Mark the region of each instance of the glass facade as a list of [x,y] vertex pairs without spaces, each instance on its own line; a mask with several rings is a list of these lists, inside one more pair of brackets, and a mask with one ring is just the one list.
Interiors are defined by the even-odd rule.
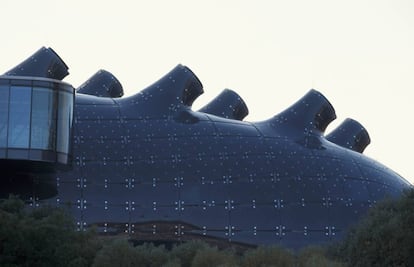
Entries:
[[[72,136],[73,112],[74,92],[72,87],[63,83],[33,80],[31,81],[15,79],[10,79],[0,78],[0,149],[12,150],[43,151],[47,151],[69,155]],[[47,159],[38,158],[33,160],[43,160],[50,161],[50,155]],[[35,155],[47,155],[42,152]]]
[[[73,114],[73,95],[71,95],[66,92],[59,92],[59,106],[57,123],[58,125],[58,136],[61,137],[65,136],[69,137],[71,131]],[[58,138],[57,143],[57,151],[64,153],[69,153],[70,147],[71,138]]]
[[14,86],[10,92],[9,118],[8,139],[8,148],[29,148],[30,125],[31,103],[31,88],[27,87],[19,86]]
[[48,89],[42,88],[33,88],[32,105],[31,138],[30,147],[34,149],[55,150],[56,146],[56,114],[57,106],[56,97],[56,92]]
[[0,147],[6,147],[7,145],[8,128],[9,104],[9,85],[0,85]]

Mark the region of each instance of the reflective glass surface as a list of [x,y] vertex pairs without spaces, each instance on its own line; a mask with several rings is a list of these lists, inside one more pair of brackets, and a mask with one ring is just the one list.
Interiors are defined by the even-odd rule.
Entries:
[[8,123],[9,95],[9,86],[7,85],[0,85],[0,147],[6,147],[7,145],[7,137]]
[[58,92],[59,96],[58,111],[58,117],[57,124],[58,122],[58,127],[57,151],[64,153],[69,153],[70,149],[69,147],[70,143],[73,112],[73,95],[67,92]]
[[50,80],[18,78],[1,77],[0,80],[0,159],[17,159],[34,161],[68,163],[72,134],[74,92],[73,87]]
[[32,105],[31,137],[31,148],[38,149],[50,150],[54,150],[56,145],[55,136],[56,138],[56,101],[54,98],[56,97],[56,93],[50,89],[42,88],[33,88]]
[[15,86],[10,93],[9,125],[8,134],[8,147],[13,148],[29,148],[30,124],[31,100],[31,87]]

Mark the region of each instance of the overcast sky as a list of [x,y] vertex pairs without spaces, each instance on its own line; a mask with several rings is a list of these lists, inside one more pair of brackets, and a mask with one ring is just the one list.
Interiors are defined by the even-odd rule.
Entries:
[[314,88],[323,93],[334,106],[338,119],[329,126],[328,132],[349,116],[364,125],[370,134],[372,142],[364,153],[396,171],[413,183],[414,179],[414,167],[412,153],[414,149],[413,123],[414,107],[413,99],[414,79],[414,1],[349,0],[345,1],[327,0],[280,1],[276,0],[228,1],[224,0],[124,1],[39,0],[35,1],[2,0],[0,21],[1,31],[0,70],[6,71],[43,46],[50,46],[63,58],[70,68],[70,75],[64,80],[77,87],[99,69],[105,69],[113,73],[123,84],[127,96],[144,88],[162,76],[177,64],[181,63],[191,68],[203,83],[205,92],[194,104],[195,109],[202,106],[226,88],[230,88],[238,92],[247,103],[251,114],[245,120],[252,121],[264,120],[280,112],[306,93],[309,89]]

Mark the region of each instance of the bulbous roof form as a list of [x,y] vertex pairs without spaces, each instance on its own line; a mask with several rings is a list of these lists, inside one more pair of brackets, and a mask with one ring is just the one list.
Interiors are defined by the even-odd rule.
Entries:
[[[349,119],[326,136],[325,129],[336,117],[334,108],[320,92],[312,89],[293,105],[270,119],[258,122],[242,121],[249,111],[245,103],[234,91],[227,89],[199,111],[192,111],[191,105],[203,91],[202,84],[189,68],[179,65],[152,85],[132,96],[124,97],[121,83],[108,71],[100,71],[76,90],[72,122],[65,117],[57,118],[58,125],[67,125],[71,131],[69,160],[64,168],[43,168],[28,164],[30,158],[24,161],[3,157],[0,161],[1,166],[11,177],[0,186],[1,195],[18,192],[35,206],[49,204],[65,207],[72,213],[80,230],[96,224],[100,232],[114,234],[127,233],[131,238],[141,241],[159,241],[172,242],[193,239],[203,239],[208,241],[251,245],[276,244],[296,249],[307,245],[325,243],[340,239],[346,230],[362,216],[375,203],[387,196],[398,196],[411,185],[399,175],[376,161],[361,154],[370,141],[367,130],[355,120]],[[65,71],[49,62],[28,60],[18,67],[19,71],[10,70],[7,75],[40,77],[39,70],[46,69],[44,77],[51,79],[61,79]],[[0,125],[11,125],[0,116]],[[51,77],[49,69],[60,75]],[[28,121],[13,124],[18,128]],[[25,164],[24,172],[18,171]],[[4,92],[0,85],[0,96]]]

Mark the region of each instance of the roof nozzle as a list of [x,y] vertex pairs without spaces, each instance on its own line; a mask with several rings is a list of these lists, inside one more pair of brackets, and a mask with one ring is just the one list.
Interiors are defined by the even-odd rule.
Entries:
[[42,47],[36,52],[34,54],[18,65],[5,73],[5,75],[16,76],[27,76],[48,78],[57,80],[61,80],[69,74],[67,65],[64,62],[57,54],[53,49],[49,48]]
[[326,134],[326,139],[338,145],[352,150],[358,152],[362,154],[365,149],[371,142],[370,137],[367,131],[359,122],[349,118],[343,122],[335,129],[327,135]]
[[77,89],[77,93],[92,95],[99,97],[116,98],[122,97],[124,93],[123,88],[121,84],[115,76],[111,73],[105,70],[100,70],[97,72],[81,85]]
[[288,127],[290,129],[296,129],[303,132],[304,134],[311,133],[323,134],[329,123],[336,119],[335,110],[329,101],[319,92],[313,89],[291,106],[268,121],[273,127],[278,128]]
[[247,116],[249,112],[247,106],[241,97],[237,93],[232,90],[228,89],[224,89],[222,92],[206,105],[198,111],[214,115],[225,118],[239,120],[243,120]]

